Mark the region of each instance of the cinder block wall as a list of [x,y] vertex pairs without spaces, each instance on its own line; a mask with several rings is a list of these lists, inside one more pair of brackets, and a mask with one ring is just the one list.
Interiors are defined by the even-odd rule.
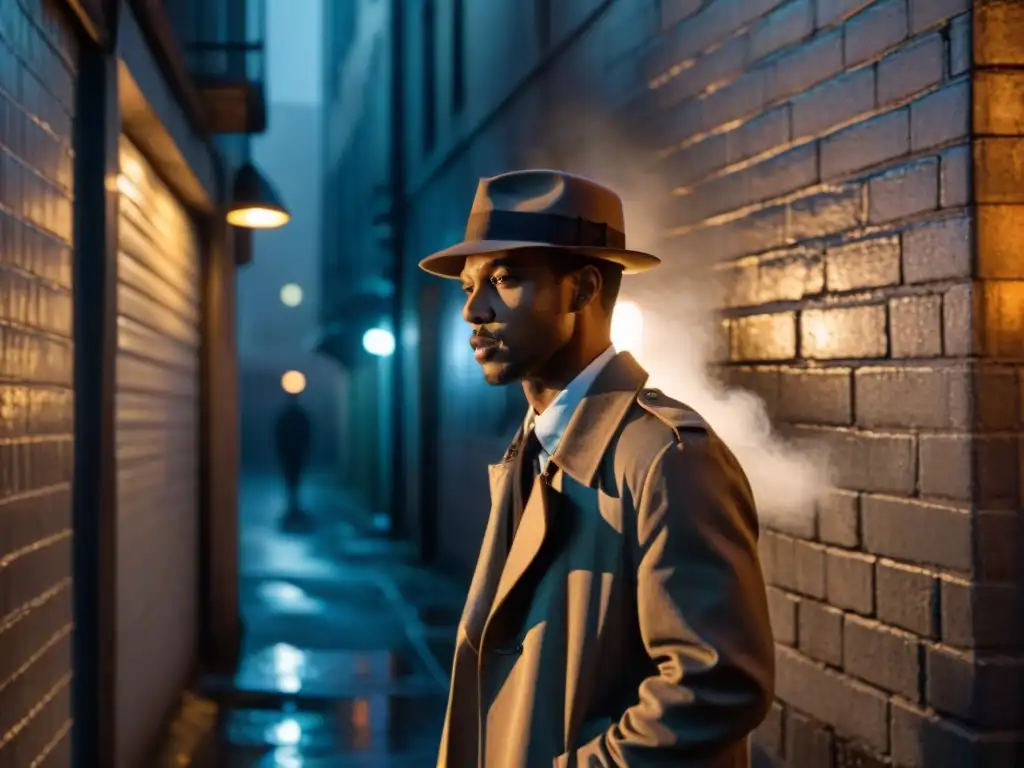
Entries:
[[70,703],[72,618],[71,505],[70,485],[73,459],[72,325],[73,121],[76,66],[76,42],[54,4],[42,0],[0,1],[0,766],[68,766],[70,758]]
[[762,550],[778,652],[778,700],[757,735],[758,745],[790,766],[895,765],[911,768],[1021,765],[1024,718],[1018,576],[1020,383],[1016,365],[1024,354],[1024,143],[1024,77],[998,67],[1024,64],[1024,3],[971,3],[967,0],[710,0],[666,0],[662,5],[662,29],[644,73],[654,87],[636,102],[646,112],[659,146],[676,148],[668,158],[679,198],[672,224],[680,249],[718,255],[727,284],[728,376],[762,395],[781,429],[819,440],[831,449],[839,489],[804,532],[764,531]]

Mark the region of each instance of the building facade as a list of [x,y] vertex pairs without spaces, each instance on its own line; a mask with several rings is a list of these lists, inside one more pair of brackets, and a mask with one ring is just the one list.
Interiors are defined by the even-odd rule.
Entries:
[[[3,483],[0,508],[0,763],[14,767],[79,765],[121,768],[158,764],[160,750],[200,668],[231,668],[239,639],[235,585],[236,391],[234,365],[234,278],[236,257],[246,254],[248,240],[223,222],[231,164],[212,134],[252,131],[263,108],[246,70],[210,69],[185,60],[192,44],[245,44],[246,3],[217,4],[224,15],[200,25],[198,11],[209,12],[213,4],[178,4],[172,20],[153,2],[13,0],[0,4],[0,180],[0,278],[3,282]],[[212,106],[239,95],[235,109],[217,113]],[[241,18],[239,37],[226,33]]]
[[[401,150],[384,160],[360,154],[328,166],[333,177],[357,177],[361,162],[398,180],[391,203],[400,242],[398,351],[403,398],[395,403],[403,494],[394,512],[425,553],[464,575],[474,562],[487,508],[486,465],[500,455],[525,407],[517,391],[486,388],[468,352],[459,289],[418,273],[419,258],[460,238],[478,177],[528,165],[553,165],[594,175],[627,191],[627,226],[633,247],[654,246],[667,262],[648,279],[627,280],[624,290],[654,320],[645,358],[651,367],[682,353],[697,274],[714,277],[717,310],[705,354],[722,380],[760,395],[779,433],[829,450],[835,488],[810,516],[764,526],[761,543],[777,646],[777,702],[756,736],[760,755],[781,765],[1007,766],[1024,763],[1024,636],[1020,571],[1022,287],[1020,248],[1024,179],[1020,66],[1024,63],[1024,5],[1002,0],[493,0],[398,0],[390,57],[404,77],[375,80],[380,93],[390,92],[391,118],[363,112],[358,130],[372,136],[401,120]],[[346,218],[347,264],[377,259],[359,246],[374,226],[365,211]],[[324,302],[329,306],[337,284],[327,277]]]

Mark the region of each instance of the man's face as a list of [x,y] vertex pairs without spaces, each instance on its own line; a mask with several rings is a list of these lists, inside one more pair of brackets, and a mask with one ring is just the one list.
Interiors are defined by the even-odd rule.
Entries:
[[468,257],[461,275],[463,290],[467,294],[462,316],[474,331],[471,340],[475,359],[481,365],[487,384],[499,385],[536,375],[572,337],[576,317],[570,311],[573,300],[574,282],[572,278],[559,279],[542,256],[532,252],[509,252]]

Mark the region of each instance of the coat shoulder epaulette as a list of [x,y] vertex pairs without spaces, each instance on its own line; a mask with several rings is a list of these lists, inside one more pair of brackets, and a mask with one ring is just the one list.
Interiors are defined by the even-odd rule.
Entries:
[[675,433],[677,440],[682,440],[682,432],[689,431],[708,432],[710,428],[706,421],[693,409],[681,402],[677,401],[655,388],[643,388],[638,393],[637,402],[642,409],[652,415],[667,426]]

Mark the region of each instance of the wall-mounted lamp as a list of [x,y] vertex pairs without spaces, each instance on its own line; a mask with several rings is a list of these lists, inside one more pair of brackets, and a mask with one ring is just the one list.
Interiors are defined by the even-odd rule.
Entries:
[[363,346],[366,352],[377,357],[390,357],[394,352],[396,344],[394,336],[390,330],[378,327],[367,330],[363,337]]
[[306,378],[304,374],[296,370],[290,370],[283,374],[281,381],[281,387],[287,393],[293,395],[299,395],[306,389]]
[[226,216],[228,223],[237,227],[253,229],[268,229],[277,228],[287,224],[291,217],[290,213],[283,205],[270,183],[252,163],[246,163],[237,170],[234,181],[231,204]]

